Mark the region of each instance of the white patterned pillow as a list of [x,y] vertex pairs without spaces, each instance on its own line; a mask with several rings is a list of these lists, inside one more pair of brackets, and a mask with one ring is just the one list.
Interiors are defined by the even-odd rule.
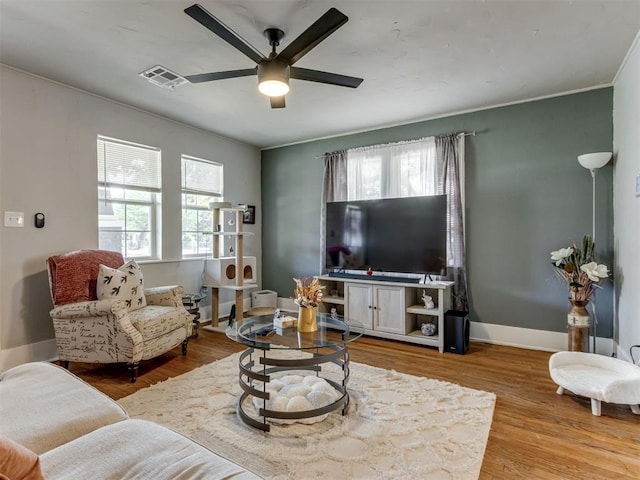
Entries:
[[143,275],[140,267],[135,260],[131,260],[117,269],[111,268],[100,264],[97,282],[96,293],[98,299],[116,299],[124,301],[131,312],[146,306],[146,299],[144,295]]

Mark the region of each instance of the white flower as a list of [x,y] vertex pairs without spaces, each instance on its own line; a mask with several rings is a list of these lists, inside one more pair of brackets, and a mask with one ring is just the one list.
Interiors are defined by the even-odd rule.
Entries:
[[573,248],[569,247],[570,248],[563,248],[556,251],[552,251],[551,254],[551,259],[556,262],[556,266],[559,266],[561,264],[562,260],[572,255],[574,251]]
[[599,282],[599,280],[603,278],[607,278],[608,274],[608,270],[606,266],[601,264],[599,265],[595,262],[591,262],[581,266],[580,269],[587,274],[589,279],[594,282]]

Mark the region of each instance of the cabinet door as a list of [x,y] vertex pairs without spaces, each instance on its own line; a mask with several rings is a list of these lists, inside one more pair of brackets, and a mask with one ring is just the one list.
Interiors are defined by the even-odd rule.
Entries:
[[368,329],[373,329],[372,312],[372,297],[371,293],[372,287],[368,285],[345,283],[345,317],[346,321],[356,321],[362,323]]
[[374,297],[374,330],[392,333],[403,334],[407,333],[406,329],[405,294],[405,287],[400,287],[375,286],[373,291]]

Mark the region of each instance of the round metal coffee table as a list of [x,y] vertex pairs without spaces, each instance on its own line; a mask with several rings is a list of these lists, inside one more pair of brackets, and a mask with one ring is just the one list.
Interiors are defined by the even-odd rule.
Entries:
[[[296,326],[284,328],[274,328],[273,315],[268,315],[245,318],[241,324],[230,325],[226,330],[226,335],[231,339],[248,347],[239,356],[239,384],[243,392],[238,401],[238,414],[244,423],[263,431],[270,431],[269,419],[292,420],[306,419],[323,415],[342,407],[342,415],[346,413],[349,403],[347,385],[349,378],[349,359],[348,344],[362,336],[364,329],[362,325],[353,322],[345,323],[341,316],[317,313],[318,331],[307,333],[299,332]],[[310,410],[291,412],[267,409],[267,403],[271,394],[266,387],[275,372],[309,371],[328,382],[335,389],[339,396],[337,400],[328,405]],[[262,407],[257,409],[257,415],[250,415],[244,403],[250,397],[261,399]],[[323,365],[333,363],[339,367],[340,374],[332,379],[323,372]],[[308,352],[308,355],[295,355],[295,358],[282,358],[275,353],[284,351]]]

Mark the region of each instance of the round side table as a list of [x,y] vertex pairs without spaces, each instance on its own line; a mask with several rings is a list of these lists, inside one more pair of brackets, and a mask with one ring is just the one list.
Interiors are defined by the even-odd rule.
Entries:
[[199,309],[199,303],[206,297],[201,294],[184,294],[182,297],[182,301],[183,305],[188,312],[193,316],[192,321],[193,321],[194,337],[198,339],[198,334],[199,320],[201,316]]

